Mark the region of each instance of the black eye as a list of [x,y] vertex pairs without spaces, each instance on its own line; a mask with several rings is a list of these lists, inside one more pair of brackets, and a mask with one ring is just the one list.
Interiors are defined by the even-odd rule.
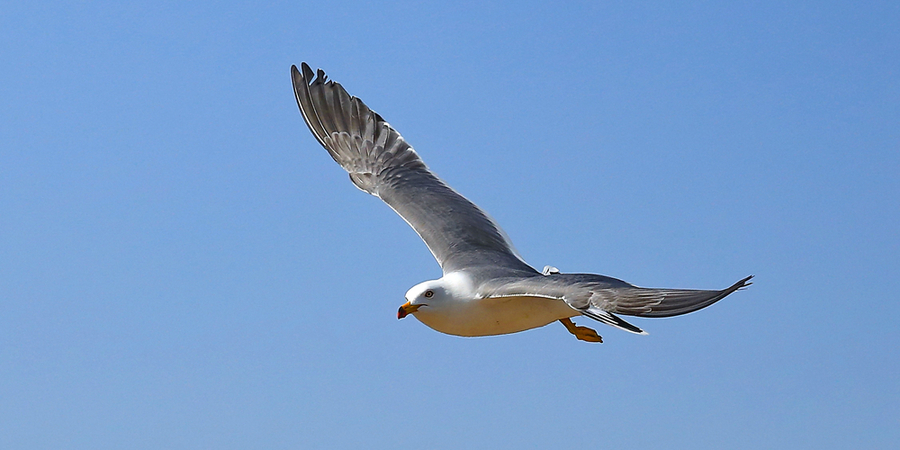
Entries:
[[435,293],[431,290],[427,290],[424,294],[425,297],[427,298],[431,298],[434,294]]

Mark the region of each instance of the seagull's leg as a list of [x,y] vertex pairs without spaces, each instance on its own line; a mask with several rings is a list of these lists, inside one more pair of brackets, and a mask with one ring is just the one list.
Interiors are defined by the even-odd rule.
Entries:
[[590,342],[595,342],[602,343],[602,337],[598,335],[596,331],[588,327],[581,326],[577,326],[568,318],[564,318],[559,320],[566,328],[571,333],[579,340]]

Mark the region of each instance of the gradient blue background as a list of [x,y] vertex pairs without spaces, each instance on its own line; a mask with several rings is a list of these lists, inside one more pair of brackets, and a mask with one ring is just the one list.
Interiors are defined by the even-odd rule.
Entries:
[[[895,2],[670,2],[370,2],[192,3],[187,2],[7,2],[0,13],[0,285],[0,449],[355,449],[360,448],[889,449],[900,443],[900,293],[900,6]],[[438,334],[413,319],[398,322],[394,316],[408,287],[441,273],[417,235],[383,203],[358,191],[307,131],[293,99],[288,67],[303,61],[322,68],[403,132],[435,172],[498,219],[529,263],[574,272],[597,272],[651,287],[722,288],[751,273],[754,285],[701,312],[673,319],[634,319],[650,336],[636,336],[597,324],[605,344],[579,343],[558,324],[509,336],[469,339]]]

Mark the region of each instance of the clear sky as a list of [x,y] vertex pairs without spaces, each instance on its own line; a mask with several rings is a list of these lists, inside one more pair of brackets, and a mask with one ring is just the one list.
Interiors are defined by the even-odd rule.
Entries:
[[[894,449],[900,440],[900,237],[900,7],[897,2],[484,2],[108,2],[6,2],[0,14],[0,431],[2,449],[463,449],[536,448],[699,449]],[[383,203],[357,190],[306,129],[293,98],[288,68],[303,61],[322,68],[394,125],[438,175],[494,216],[532,266],[611,275],[641,286],[719,289],[753,273],[755,284],[698,313],[670,319],[634,319],[650,336],[639,336],[596,324],[605,344],[578,342],[559,324],[504,337],[462,338],[439,334],[411,318],[395,320],[407,288],[441,273],[415,233]]]

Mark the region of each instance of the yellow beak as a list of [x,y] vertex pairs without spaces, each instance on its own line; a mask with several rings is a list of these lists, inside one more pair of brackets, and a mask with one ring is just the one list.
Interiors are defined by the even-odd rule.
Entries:
[[403,318],[412,313],[415,313],[422,305],[413,305],[409,302],[407,302],[401,306],[398,311],[397,316],[398,320]]

